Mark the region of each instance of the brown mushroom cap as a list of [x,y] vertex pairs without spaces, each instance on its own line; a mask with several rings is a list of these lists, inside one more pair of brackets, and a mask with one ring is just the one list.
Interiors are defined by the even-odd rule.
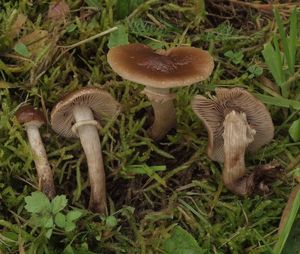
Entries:
[[208,132],[209,141],[208,142],[208,156],[213,160],[220,162],[224,162],[224,149],[223,147],[224,143],[222,135],[224,130],[223,123],[225,116],[233,110],[246,113],[247,121],[251,128],[255,129],[256,133],[254,137],[254,141],[247,147],[248,151],[253,152],[271,141],[274,135],[274,126],[269,112],[264,104],[244,89],[238,88],[227,89],[225,88],[216,88],[216,97],[212,100],[206,98],[200,95],[195,97],[192,102],[192,107],[194,111],[204,124]]
[[108,62],[114,71],[122,77],[128,80],[151,87],[158,88],[167,88],[187,86],[200,81],[207,79],[212,72],[214,65],[212,56],[206,51],[192,47],[179,47],[166,50],[155,51],[146,45],[136,43],[132,44],[124,45],[113,48],[108,52],[107,58]]
[[75,105],[81,105],[89,107],[93,112],[95,119],[100,120],[113,117],[119,113],[120,109],[120,104],[107,92],[98,88],[92,87],[85,87],[72,92],[66,95],[56,104],[51,113],[51,122],[53,130],[59,134],[66,137],[76,137],[76,135],[71,129],[75,121],[72,110]]
[[19,108],[16,113],[16,117],[20,124],[25,124],[32,123],[37,125],[38,127],[47,122],[46,121],[44,114],[40,111],[35,109],[33,106],[29,105],[26,105]]

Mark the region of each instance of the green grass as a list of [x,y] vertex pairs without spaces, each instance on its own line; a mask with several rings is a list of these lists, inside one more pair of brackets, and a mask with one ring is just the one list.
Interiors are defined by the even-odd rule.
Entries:
[[[278,23],[282,8],[278,5],[278,13],[275,18],[262,11],[235,5],[235,16],[215,1],[190,0],[186,1],[130,0],[127,5],[121,0],[112,1],[106,0],[67,1],[72,12],[60,25],[45,20],[49,1],[30,2],[26,0],[0,3],[0,211],[0,253],[167,253],[179,239],[186,239],[192,249],[206,253],[271,253],[278,239],[277,230],[285,203],[294,184],[293,171],[299,165],[299,144],[290,137],[288,131],[293,122],[299,118],[299,49],[299,45],[294,44],[295,27],[298,22],[293,14],[290,20],[282,18],[277,31],[272,24]],[[94,85],[110,92],[122,105],[122,112],[118,118],[104,126],[100,136],[105,163],[109,203],[109,216],[105,217],[87,211],[89,192],[86,160],[79,141],[64,139],[53,132],[49,123],[40,130],[54,174],[58,194],[67,196],[67,204],[61,212],[65,216],[73,211],[81,210],[83,215],[75,221],[77,227],[67,230],[61,216],[55,220],[56,215],[50,211],[48,206],[39,215],[40,223],[32,223],[33,215],[24,202],[37,189],[36,172],[24,129],[17,123],[14,114],[20,105],[27,102],[42,110],[48,117],[53,106],[63,94],[88,85]],[[257,195],[247,198],[239,198],[222,186],[221,167],[208,159],[206,153],[207,133],[191,109],[190,102],[195,94],[213,95],[213,89],[220,87],[244,87],[268,105],[275,125],[276,135],[272,143],[246,158],[249,168],[277,159],[286,170],[286,174],[270,185],[271,192],[264,196]],[[131,42],[141,42],[156,48],[166,48],[182,45],[190,45],[210,50],[215,60],[215,70],[209,80],[189,87],[176,90],[177,128],[158,144],[146,136],[146,129],[151,123],[152,113],[149,101],[141,93],[142,86],[123,80],[112,71],[105,59],[110,45]],[[274,50],[289,52],[284,67],[284,84],[288,84],[288,96],[275,88],[280,84],[263,56],[264,44],[274,42]],[[17,43],[19,38],[38,29],[47,30],[50,36],[33,54],[29,48]],[[20,29],[12,28],[21,13],[27,16],[27,20]],[[46,215],[55,218],[50,238],[48,224],[42,220]],[[115,26],[119,27],[118,31],[102,36],[97,35]],[[262,77],[271,81],[271,86]],[[233,18],[224,22],[225,17]],[[284,34],[290,34],[285,40]]]

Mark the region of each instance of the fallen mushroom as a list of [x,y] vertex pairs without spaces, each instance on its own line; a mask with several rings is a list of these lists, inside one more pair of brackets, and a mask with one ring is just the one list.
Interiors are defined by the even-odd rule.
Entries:
[[41,127],[46,121],[43,113],[35,109],[31,105],[27,105],[19,108],[16,113],[16,117],[19,123],[25,127],[30,145],[33,152],[33,157],[35,164],[38,176],[38,185],[40,190],[44,193],[50,198],[55,197],[55,190],[53,178],[53,174],[48,161],[46,152],[39,132],[39,127]]
[[53,130],[64,137],[71,138],[79,136],[81,143],[87,159],[89,180],[90,181],[91,191],[89,205],[89,209],[95,212],[106,213],[106,191],[105,174],[103,162],[101,146],[97,128],[99,125],[99,120],[103,120],[114,117],[120,112],[120,104],[107,92],[97,88],[85,87],[70,93],[65,96],[56,104],[51,113],[51,122]]
[[149,136],[155,140],[159,140],[163,138],[168,131],[176,125],[176,112],[173,103],[174,95],[170,93],[169,88],[188,86],[207,79],[210,75],[214,67],[213,57],[206,51],[192,47],[180,47],[156,51],[145,45],[136,43],[136,44],[123,45],[110,49],[107,56],[108,62],[114,71],[122,77],[128,80],[145,85],[143,92],[148,97],[152,104],[155,119],[148,131]]
[[[208,155],[211,159],[220,163],[224,163],[223,176],[223,180],[226,187],[236,194],[244,196],[252,193],[257,185],[262,189],[264,189],[262,174],[264,170],[247,175],[245,164],[244,157],[246,151],[254,152],[272,140],[274,133],[274,128],[270,114],[264,104],[258,100],[246,90],[239,88],[228,89],[219,87],[216,91],[216,97],[211,100],[199,95],[194,98],[192,102],[192,108],[196,114],[204,124],[208,132]],[[279,168],[274,165],[274,167],[265,167],[266,176],[270,174],[270,168],[276,170]]]

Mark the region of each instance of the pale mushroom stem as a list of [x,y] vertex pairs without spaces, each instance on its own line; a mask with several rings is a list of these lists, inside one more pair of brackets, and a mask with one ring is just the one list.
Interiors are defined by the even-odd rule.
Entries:
[[[77,132],[80,138],[81,143],[87,159],[89,179],[91,188],[91,191],[89,205],[89,209],[94,212],[106,213],[106,189],[105,174],[102,155],[100,140],[97,128],[95,125],[86,124],[77,127]],[[79,122],[94,120],[93,113],[90,108],[85,106],[78,105],[73,108],[73,113],[76,123],[81,123]]]
[[240,113],[233,111],[225,117],[224,124],[224,131],[223,135],[224,141],[224,157],[225,155],[223,174],[223,180],[224,184],[228,189],[237,194],[243,196],[250,194],[253,190],[254,180],[251,176],[247,177],[244,157],[247,146],[254,140],[255,130],[251,128],[247,122],[246,116],[244,113]]
[[28,138],[31,148],[33,152],[34,160],[37,172],[38,178],[38,184],[39,188],[44,194],[50,198],[53,198],[55,195],[55,190],[53,178],[53,174],[48,161],[46,152],[41,138],[39,130],[37,125],[30,123],[26,124],[25,125],[25,126]]
[[143,92],[147,95],[152,105],[154,114],[154,121],[152,125],[148,128],[148,134],[152,139],[157,141],[162,139],[168,132],[168,131],[176,126],[176,111],[173,103],[174,95],[169,93],[169,89],[157,89],[147,87]]

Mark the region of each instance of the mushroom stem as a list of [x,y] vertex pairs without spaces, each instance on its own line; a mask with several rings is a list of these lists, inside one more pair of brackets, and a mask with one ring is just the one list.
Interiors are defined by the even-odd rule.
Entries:
[[37,125],[33,123],[27,123],[29,124],[25,124],[25,127],[30,145],[32,150],[34,154],[34,160],[38,176],[38,184],[39,188],[44,194],[50,198],[53,198],[55,195],[55,190],[53,178],[53,174],[48,161],[46,152],[41,138],[39,130]]
[[[103,162],[102,153],[98,131],[96,125],[86,124],[82,124],[77,127],[76,131],[80,138],[81,143],[87,159],[89,179],[91,188],[91,191],[89,205],[89,209],[94,212],[105,213],[107,208],[106,203],[106,189],[105,174]],[[89,107],[80,105],[76,105],[73,109],[73,113],[76,123],[84,123],[84,121],[93,121],[94,119],[93,112]]]
[[244,196],[250,194],[253,190],[254,180],[253,175],[246,177],[246,170],[244,158],[246,149],[249,144],[254,140],[255,130],[251,128],[247,122],[246,116],[244,113],[240,113],[233,111],[226,115],[224,122],[224,131],[223,135],[224,141],[224,154],[225,158],[224,162],[223,179],[224,185],[230,190],[238,195]]
[[169,93],[169,89],[165,89],[153,88],[148,87],[142,92],[147,95],[152,105],[154,113],[154,121],[148,130],[148,134],[152,139],[157,141],[163,138],[167,133],[171,129],[176,126],[176,111],[173,103],[174,95]]

